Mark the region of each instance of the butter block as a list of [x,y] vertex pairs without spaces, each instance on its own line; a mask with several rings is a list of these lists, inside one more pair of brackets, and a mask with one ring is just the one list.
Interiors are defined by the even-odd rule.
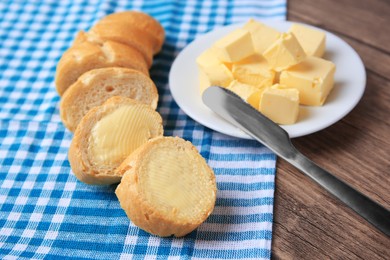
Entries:
[[219,59],[224,62],[236,62],[249,56],[254,53],[254,48],[252,42],[251,36],[248,30],[245,30],[240,28],[231,32],[227,35],[214,43],[213,47],[216,52]]
[[290,27],[289,32],[293,33],[304,50],[306,54],[306,55],[311,56],[322,57],[325,51],[326,36],[325,32],[318,30],[305,26],[298,24],[294,24]]
[[268,87],[272,85],[275,77],[275,72],[269,68],[267,61],[259,54],[254,54],[236,63],[232,63],[232,71],[234,78],[243,83],[248,84],[254,86],[258,88]]
[[271,27],[268,26],[262,23],[258,22],[253,19],[251,19],[242,27],[250,32],[255,50],[256,53],[261,54],[266,50],[280,37],[281,33]]
[[282,33],[282,35],[262,54],[268,62],[269,66],[276,71],[280,71],[288,68],[302,61],[306,56],[305,52],[294,35],[295,34],[289,33]]
[[209,48],[204,51],[197,57],[196,62],[198,66],[199,67],[204,70],[207,70],[208,67],[216,65],[221,63],[221,62],[218,58],[214,49],[212,47],[210,48]]
[[334,82],[335,64],[331,62],[317,57],[309,56],[304,61],[282,72],[280,76],[280,84],[285,86],[288,88],[295,88],[299,90],[300,104],[306,105],[317,106],[323,105],[328,95],[333,88]]
[[240,82],[236,80],[235,80],[231,82],[231,84],[226,88],[233,92],[239,96],[245,101],[258,110],[259,109],[260,97],[261,97],[262,89],[259,89],[251,85],[245,84]]
[[299,112],[299,91],[296,89],[290,89],[282,87],[278,84],[270,88],[266,88],[263,92],[261,97],[259,110],[266,116],[270,119],[276,123],[286,125],[293,124],[297,121]]
[[197,57],[196,62],[198,66],[199,67],[205,70],[207,70],[208,67],[220,64],[221,63],[223,63],[230,71],[232,67],[232,63],[228,62],[224,62],[219,59],[217,55],[217,51],[212,46],[204,51]]
[[220,63],[207,67],[207,69],[203,69],[199,66],[199,74],[200,90],[202,94],[204,90],[210,86],[214,85],[224,87],[226,87],[234,80],[232,72],[228,69],[226,65],[222,63]]

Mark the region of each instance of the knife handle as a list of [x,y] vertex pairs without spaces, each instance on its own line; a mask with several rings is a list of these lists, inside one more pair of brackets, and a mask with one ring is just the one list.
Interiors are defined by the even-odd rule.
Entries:
[[296,149],[296,156],[287,160],[329,192],[339,199],[372,224],[385,234],[390,237],[390,211],[380,205],[356,190],[333,175],[310,160],[298,151]]

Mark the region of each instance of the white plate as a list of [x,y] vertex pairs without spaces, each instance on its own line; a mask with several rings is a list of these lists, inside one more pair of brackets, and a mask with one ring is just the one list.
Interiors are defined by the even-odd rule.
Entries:
[[[332,33],[325,31],[326,35],[326,52],[324,58],[330,60],[336,64],[335,85],[323,106],[319,107],[300,106],[300,111],[298,120],[295,124],[282,126],[289,134],[291,138],[307,135],[323,129],[337,122],[352,110],[360,100],[365,90],[366,80],[365,68],[358,54],[344,41]],[[229,123],[220,117],[203,104],[199,90],[198,69],[196,63],[196,59],[204,50],[208,48],[216,41],[234,29],[242,26],[242,24],[237,24],[218,28],[199,37],[183,49],[176,58],[171,67],[169,78],[169,83],[172,95],[179,106],[185,113],[196,121],[214,130],[228,135],[242,138],[251,139],[247,134]],[[273,21],[267,22],[263,22],[280,31],[287,31],[292,23],[285,21]]]

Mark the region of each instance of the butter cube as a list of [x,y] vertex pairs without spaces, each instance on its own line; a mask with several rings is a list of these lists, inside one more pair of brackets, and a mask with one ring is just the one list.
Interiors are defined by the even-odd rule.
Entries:
[[326,34],[323,32],[319,30],[313,29],[309,27],[298,24],[293,24],[289,30],[289,32],[293,33],[304,50],[307,55],[310,56],[322,57],[325,51]]
[[197,65],[198,65],[200,86],[201,94],[208,87],[212,85],[216,85],[224,87],[227,87],[233,79],[233,75],[227,65],[220,61],[216,55],[214,48],[209,48],[204,51],[196,60]]
[[250,32],[255,50],[256,53],[261,54],[266,50],[279,38],[281,33],[271,27],[268,26],[262,23],[258,22],[253,19],[251,19],[242,27]]
[[252,42],[251,36],[248,30],[240,29],[236,29],[227,35],[216,42],[213,47],[215,48],[218,57],[221,61],[226,62],[236,62],[249,56],[254,53],[254,48]]
[[209,48],[207,49],[201,53],[201,55],[197,57],[196,62],[199,67],[204,70],[207,70],[208,67],[216,65],[221,63],[216,54],[214,49],[213,48]]
[[268,62],[269,66],[276,71],[280,71],[290,67],[302,61],[306,56],[306,55],[303,49],[296,38],[292,33],[283,33],[278,40],[275,41],[263,54],[263,55]]
[[216,65],[222,63],[230,70],[232,69],[232,63],[228,62],[224,62],[222,61],[217,57],[215,48],[212,47],[207,49],[196,59],[196,61],[199,67],[205,70],[207,70],[208,67]]
[[309,56],[304,61],[282,72],[280,76],[280,84],[284,85],[288,88],[295,88],[299,90],[300,104],[306,105],[319,106],[323,105],[329,93],[333,89],[334,82],[335,64],[329,61],[317,57]]
[[254,54],[236,63],[232,63],[232,71],[234,78],[243,83],[247,84],[252,85],[258,88],[268,87],[272,85],[275,77],[275,72],[269,68],[267,61],[259,54]]
[[299,91],[296,89],[290,89],[283,87],[281,89],[278,84],[270,88],[266,88],[263,92],[261,97],[259,110],[266,116],[270,119],[276,123],[285,125],[289,124],[293,124],[297,121],[299,112]]
[[202,69],[199,65],[199,74],[200,88],[201,94],[207,88],[214,85],[216,86],[227,87],[233,80],[233,75],[230,70],[226,67],[226,65],[222,63],[217,63],[219,64],[212,65],[208,67],[206,68],[208,69]]
[[245,101],[258,110],[261,96],[262,90],[259,89],[253,86],[239,82],[235,80],[231,82],[231,84],[226,88],[233,92],[239,96]]

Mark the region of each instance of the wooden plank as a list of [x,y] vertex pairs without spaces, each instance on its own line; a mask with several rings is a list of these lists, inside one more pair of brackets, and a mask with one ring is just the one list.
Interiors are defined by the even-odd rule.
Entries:
[[301,17],[301,20],[309,20],[320,27],[343,34],[360,41],[364,44],[383,51],[389,53],[388,45],[390,41],[390,2],[381,0],[372,0],[368,1],[360,0],[318,0],[314,1],[306,0],[290,0],[288,3],[288,20],[292,15]]
[[[277,167],[274,236],[273,253],[281,258],[310,259],[314,256],[321,258],[341,258],[352,259],[360,257],[364,259],[380,259],[384,256],[390,256],[390,250],[385,245],[390,242],[389,238],[382,234],[351,210],[291,166],[279,159]],[[390,208],[390,198],[388,192],[390,186],[388,173],[389,163],[386,157],[375,158],[373,163],[370,157],[356,157],[343,150],[350,147],[350,143],[340,149],[335,149],[326,144],[325,140],[334,135],[333,131],[324,130],[329,133],[321,133],[294,141],[295,145],[317,163],[345,180],[359,190],[386,206]],[[353,131],[350,126],[341,122],[334,131]],[[333,144],[333,139],[328,141]],[[388,147],[383,149],[388,151]]]
[[[298,140],[293,140],[294,145],[303,153],[318,164],[332,172],[337,176],[350,184],[359,190],[381,203],[390,208],[390,195],[388,191],[390,184],[390,173],[388,169],[390,168],[389,156],[390,152],[389,145],[384,145],[382,140],[372,138],[351,125],[341,122],[336,125],[320,133]],[[375,154],[373,152],[375,146]]]
[[390,121],[390,81],[373,74],[374,73],[367,73],[367,86],[364,95],[359,103],[356,107],[344,120],[348,124],[352,125],[356,128],[360,129],[360,131],[369,135],[365,138],[373,138],[381,140],[387,147],[390,143],[389,137]]
[[[293,140],[294,145],[305,155],[374,200],[390,208],[390,80],[390,28],[390,1],[341,0],[337,1],[320,0],[316,1],[302,0],[288,0],[288,19],[311,24],[335,33],[348,42],[361,56],[367,68],[367,87],[363,98],[352,112],[339,122],[324,130],[314,134]],[[359,216],[305,176],[283,160],[278,160],[277,167],[272,254],[274,259],[390,259],[390,238],[381,233]]]
[[272,251],[274,258],[289,259],[354,259],[358,258],[367,259],[385,259],[385,256],[390,256],[390,249],[386,245],[390,242],[389,238],[373,228],[366,222],[348,208],[342,205],[329,194],[317,186],[312,184],[308,178],[304,177],[284,161],[278,161],[278,171],[276,183],[276,197],[275,210],[274,233]]

